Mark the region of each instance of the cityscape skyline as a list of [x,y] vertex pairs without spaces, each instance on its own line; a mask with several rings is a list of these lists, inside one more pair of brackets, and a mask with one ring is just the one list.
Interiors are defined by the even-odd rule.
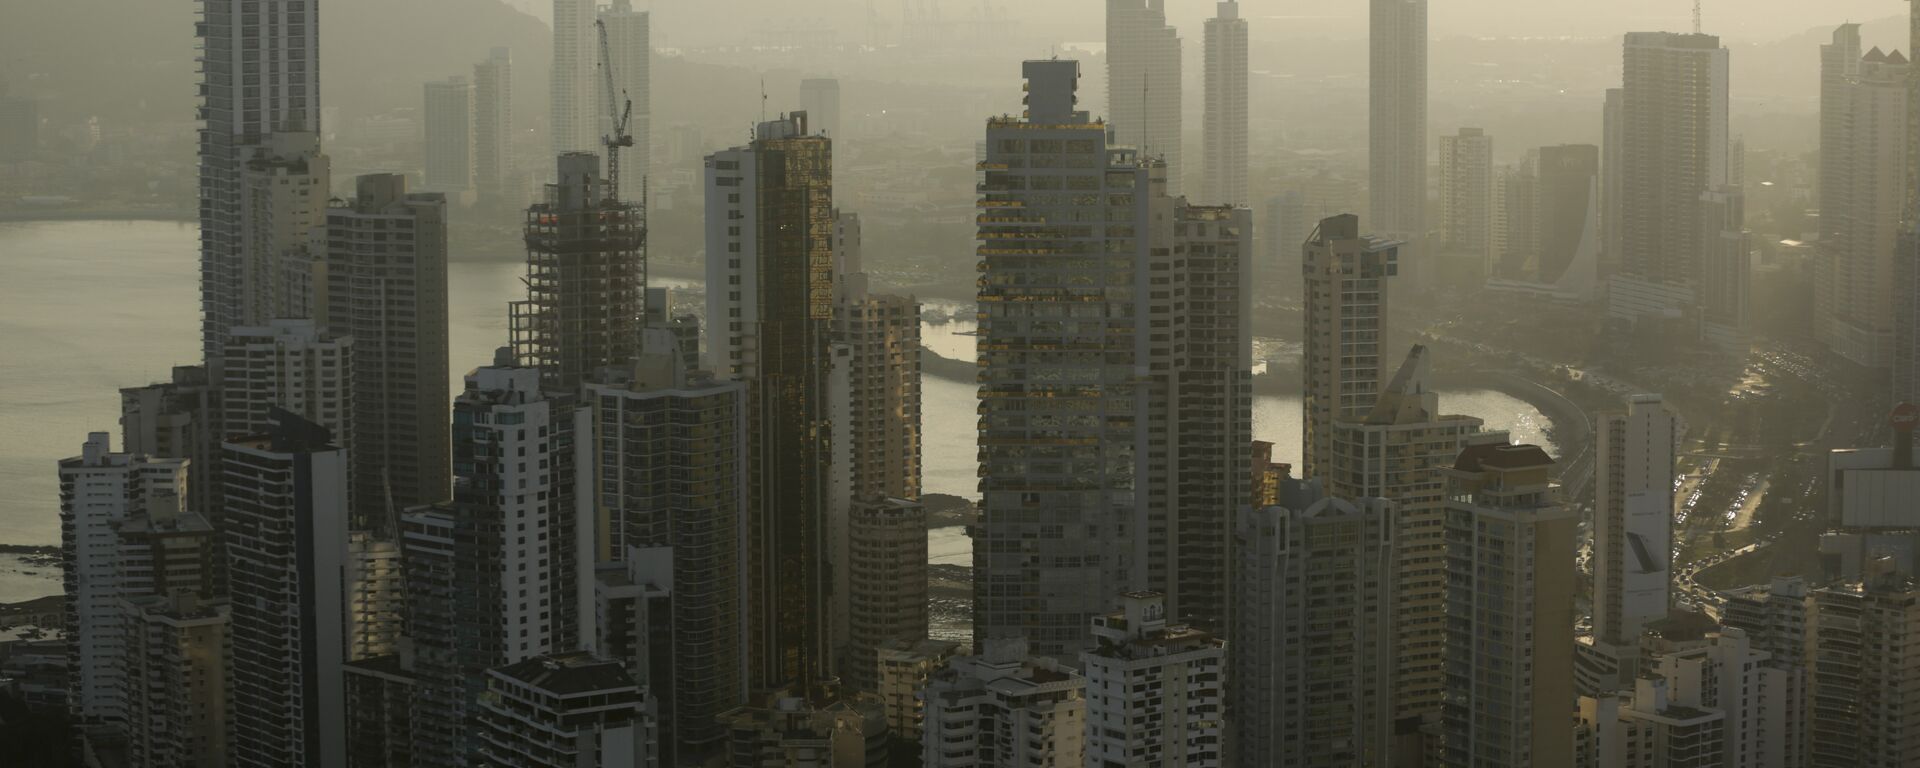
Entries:
[[[1797,65],[1819,76],[1813,152],[1736,131],[1738,56],[1695,11],[1692,32],[1630,32],[1618,38],[1619,83],[1585,94],[1581,130],[1509,134],[1437,104],[1431,87],[1455,76],[1434,56],[1426,0],[1369,0],[1365,101],[1348,85],[1345,125],[1276,125],[1258,115],[1272,78],[1248,40],[1272,19],[1227,0],[1191,29],[1178,0],[1105,0],[1105,51],[1009,52],[1007,12],[990,3],[969,14],[910,0],[898,12],[922,49],[1019,62],[987,99],[881,110],[874,81],[815,59],[769,92],[765,55],[877,55],[889,26],[869,8],[865,44],[843,50],[800,23],[783,47],[743,28],[736,61],[760,70],[759,118],[744,135],[718,133],[678,112],[689,74],[672,12],[553,0],[549,46],[528,57],[491,43],[436,63],[407,110],[335,127],[321,85],[321,0],[206,0],[198,18],[195,209],[200,352],[159,381],[67,382],[116,397],[120,432],[90,429],[55,470],[60,546],[34,556],[61,576],[57,595],[0,607],[0,745],[44,765],[351,766],[1500,766],[1901,765],[1920,715],[1898,707],[1920,561],[1911,362],[1920,358],[1920,209],[1908,156],[1920,141],[1914,70],[1846,23]],[[0,167],[34,192],[67,151],[69,168],[113,168],[133,153],[91,118],[74,128],[40,89],[16,99],[0,70]],[[480,321],[464,276],[492,259],[501,278]],[[23,194],[0,211],[81,211],[73,197]],[[143,334],[107,307],[73,333]],[[528,115],[514,77],[546,79],[544,118]],[[949,108],[979,121],[950,139]],[[1342,130],[1348,151],[1309,148]]]

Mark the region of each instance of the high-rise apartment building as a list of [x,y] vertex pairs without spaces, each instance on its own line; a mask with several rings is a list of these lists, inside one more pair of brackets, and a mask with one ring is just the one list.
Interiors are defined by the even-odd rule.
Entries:
[[238,327],[231,330],[220,361],[220,426],[222,437],[264,434],[272,430],[275,409],[283,409],[326,428],[331,438],[343,443],[351,439],[353,393],[352,338],[326,333],[316,321],[308,319],[276,320],[264,327]]
[[469,726],[489,668],[582,647],[582,616],[591,617],[592,530],[587,511],[576,507],[575,440],[584,433],[587,411],[573,405],[574,396],[547,391],[538,369],[515,366],[504,349],[491,366],[477,368],[466,376],[466,390],[455,400],[452,436],[454,479],[453,503],[410,509],[400,523],[411,638],[416,659],[419,705],[414,731],[416,762],[425,765],[464,765],[477,747]]
[[720,716],[746,702],[747,571],[739,554],[745,545],[749,479],[746,386],[739,382],[690,377],[671,353],[649,353],[623,376],[588,385],[593,465],[599,467],[595,542],[603,549],[594,556],[601,562],[630,559],[636,550],[665,553],[672,603],[670,642],[650,652],[671,659],[672,681],[655,680],[651,689],[659,701],[664,753],[682,761],[723,747],[726,730]]
[[[623,180],[621,197],[626,200],[639,200],[649,176],[652,146],[651,95],[651,12],[634,10],[632,0],[613,0],[612,4],[598,13],[607,38],[609,61],[601,63],[612,73],[615,103],[610,111],[604,105],[598,109],[600,119],[594,123],[598,135],[612,135],[612,126],[606,123],[611,115],[631,109],[629,132],[635,144],[620,156],[619,178]],[[597,96],[603,88],[604,75],[597,71],[592,92]],[[594,105],[602,104],[602,98],[596,98]]]
[[1883,54],[1877,47],[1861,58],[1858,24],[1847,24],[1835,31],[1833,43],[1822,47],[1820,206],[1820,257],[1815,268],[1815,335],[1833,351],[1862,366],[1881,367],[1891,365],[1895,291],[1894,269],[1906,196],[1908,85],[1910,65],[1900,53]]
[[425,189],[458,195],[473,188],[475,172],[475,85],[463,75],[425,84]]
[[576,152],[595,152],[599,150],[603,115],[606,107],[602,93],[604,78],[601,74],[595,0],[553,0],[551,20],[553,36],[549,99],[549,125],[551,154],[558,155]]
[[128,702],[129,706],[128,757],[132,765],[163,765],[214,768],[227,765],[229,720],[227,674],[229,662],[229,608],[226,600],[206,600],[188,590],[126,599]]
[[1166,24],[1165,0],[1107,0],[1106,29],[1108,118],[1115,144],[1134,147],[1142,158],[1157,158],[1164,164],[1167,194],[1177,197],[1183,188],[1182,101],[1182,71],[1181,42],[1176,29]]
[[636,683],[621,664],[582,652],[537,657],[489,670],[478,721],[481,764],[509,766],[568,766],[572,768],[642,768],[658,765],[659,724],[654,718],[652,696]]
[[1601,208],[1601,276],[1610,276],[1618,270],[1624,245],[1623,234],[1625,157],[1624,116],[1625,93],[1622,88],[1607,89],[1603,109],[1603,130],[1600,202]]
[[[121,389],[121,428],[123,452],[133,455],[189,459],[204,472],[213,465],[212,456],[219,449],[213,422],[218,416],[214,404],[217,390],[209,382],[205,366],[175,366],[168,381],[137,387]],[[213,482],[190,483],[191,509],[208,510],[212,506],[207,502]]]
[[510,187],[515,174],[513,99],[513,65],[509,48],[495,47],[487,59],[475,65],[473,79],[473,129],[474,181],[478,198],[486,204],[505,207],[525,204]]
[[[983,518],[975,554],[975,638],[1025,637],[1040,654],[1075,653],[1089,642],[1086,623],[1106,612],[1115,594],[1138,589],[1165,588],[1170,613],[1203,626],[1225,627],[1232,512],[1246,503],[1250,444],[1249,213],[1243,209],[1193,207],[1165,195],[1164,165],[1130,148],[1105,145],[1105,127],[1073,109],[1076,61],[1029,61],[1027,117],[989,120],[980,224],[980,376]],[[1044,191],[1055,188],[1087,191],[1067,197]]]
[[846,347],[844,356],[836,356],[836,367],[845,369],[847,380],[844,395],[836,392],[835,408],[847,408],[840,440],[848,454],[848,497],[856,501],[890,498],[911,500],[920,498],[922,467],[920,305],[913,297],[875,293],[861,261],[861,228],[857,214],[836,212],[834,295],[833,344]]
[[1428,0],[1370,0],[1369,90],[1369,123],[1370,213],[1374,230],[1396,239],[1416,242],[1426,236],[1428,81]]
[[1332,497],[1352,500],[1381,498],[1394,506],[1394,619],[1386,628],[1397,636],[1394,647],[1393,696],[1396,720],[1412,724],[1437,718],[1444,695],[1445,562],[1444,531],[1445,481],[1442,472],[1456,458],[1470,436],[1481,430],[1480,418],[1441,413],[1438,393],[1431,388],[1431,359],[1425,347],[1415,346],[1364,417],[1332,422],[1332,459],[1320,481]]
[[[262,309],[248,285],[259,264],[278,257],[278,253],[261,253],[249,240],[244,220],[251,207],[243,201],[245,166],[276,133],[306,134],[316,148],[320,128],[318,7],[308,0],[266,0],[258,3],[213,3],[202,8],[196,32],[204,49],[200,56],[199,155],[202,333],[204,357],[210,364],[222,354],[230,327],[262,323],[277,316]],[[311,205],[317,210],[326,198],[324,181],[313,194]]]
[[1217,768],[1223,764],[1225,670],[1225,643],[1207,632],[1170,623],[1163,596],[1149,591],[1123,594],[1119,611],[1094,619],[1095,646],[1080,657],[1086,680],[1086,752],[1088,765],[1181,765],[1196,768]]
[[1473,439],[1447,474],[1449,485],[1446,515],[1446,700],[1442,710],[1441,763],[1451,766],[1492,765],[1571,766],[1574,751],[1568,719],[1575,706],[1573,678],[1574,564],[1577,512],[1560,505],[1551,477],[1555,462],[1538,446],[1509,444],[1503,435],[1495,433]]
[[231,695],[230,764],[345,768],[344,670],[346,638],[343,580],[348,530],[348,456],[323,426],[278,409],[266,433],[229,439],[222,447],[223,530],[231,593],[242,597],[231,606]]
[[[1659,395],[1631,396],[1624,411],[1601,415],[1595,428],[1596,490],[1594,534],[1594,627],[1597,640],[1625,650],[1635,646],[1646,623],[1666,618],[1670,607],[1676,445],[1680,428],[1677,415],[1666,407]],[[1629,665],[1622,673],[1631,675],[1634,669]]]
[[1920,594],[1909,576],[1897,573],[1870,574],[1866,580],[1839,584],[1810,591],[1807,602],[1808,714],[1810,730],[1808,767],[1835,768],[1842,766],[1890,766],[1910,764],[1920,752],[1920,711],[1903,705],[1906,694],[1920,686],[1920,663],[1913,657],[1920,652]]
[[1579,699],[1579,721],[1575,728],[1575,765],[1581,768],[1625,768],[1629,766],[1655,768],[1716,768],[1730,764],[1747,765],[1751,762],[1729,763],[1728,713],[1687,702],[1675,689],[1677,682],[1655,676],[1635,678],[1631,691]]
[[1235,602],[1229,646],[1231,738],[1240,766],[1327,765],[1386,765],[1395,716],[1397,534],[1401,528],[1392,504],[1382,499],[1351,500],[1324,496],[1317,482],[1285,480],[1279,505],[1252,510],[1237,521]]
[[1488,259],[1491,239],[1493,195],[1492,139],[1480,128],[1461,128],[1456,135],[1441,137],[1439,169],[1440,217],[1437,234],[1439,247],[1451,253],[1476,256],[1483,261]]
[[878,694],[885,712],[889,730],[896,743],[920,744],[923,735],[927,691],[935,673],[950,668],[950,662],[963,647],[957,642],[938,640],[921,640],[916,642],[890,641],[882,645],[877,653],[878,677]]
[[836,587],[836,614],[844,614],[845,628],[834,633],[843,648],[840,677],[852,690],[876,694],[879,689],[879,650],[890,641],[913,642],[928,639],[927,511],[918,501],[882,497],[852,502],[846,519],[846,557],[835,561],[844,563],[844,587]]
[[540,369],[543,387],[551,393],[570,394],[602,367],[625,365],[638,352],[642,336],[646,277],[646,228],[642,209],[612,197],[601,173],[601,157],[574,151],[558,158],[558,182],[546,188],[545,199],[527,209],[524,230],[528,256],[526,275],[527,299],[511,304],[512,347],[519,364]]
[[708,362],[715,373],[747,384],[751,489],[748,523],[749,622],[754,689],[815,684],[832,668],[834,644],[826,554],[831,542],[828,520],[832,492],[831,441],[839,438],[830,424],[829,345],[833,314],[832,140],[813,132],[804,112],[759,124],[752,144],[718,152],[706,160]]
[[1304,360],[1304,441],[1302,477],[1311,479],[1323,477],[1332,470],[1334,453],[1333,426],[1336,420],[1358,420],[1370,414],[1378,398],[1384,373],[1383,355],[1389,304],[1388,280],[1398,273],[1400,243],[1362,235],[1357,215],[1343,214],[1322,220],[1303,246],[1303,290],[1305,295],[1306,345]]
[[[166,591],[153,581],[167,572],[155,569],[151,554],[136,561],[120,529],[142,519],[171,520],[186,515],[189,461],[112,453],[108,433],[90,433],[80,456],[60,461],[62,561],[68,646],[69,710],[76,724],[129,732],[144,727],[131,721],[130,699],[139,686],[127,675],[133,649],[123,613],[123,600]],[[186,584],[199,592],[202,584]]]
[[1729,184],[1728,89],[1728,52],[1714,35],[1662,33],[1630,33],[1625,37],[1624,76],[1620,114],[1621,167],[1620,226],[1622,245],[1618,269],[1610,283],[1609,313],[1614,318],[1632,321],[1690,316],[1696,311],[1710,234],[1707,230],[1706,194]]
[[806,113],[815,132],[830,139],[841,139],[840,131],[842,124],[841,85],[837,78],[808,78],[801,80],[798,97],[801,110]]
[[1205,111],[1203,115],[1203,162],[1204,182],[1201,202],[1218,205],[1244,205],[1250,203],[1247,178],[1248,148],[1248,22],[1240,17],[1239,0],[1226,0],[1217,3],[1216,16],[1205,23]]
[[1528,151],[1519,163],[1499,168],[1494,174],[1491,240],[1485,271],[1490,281],[1524,280],[1529,261],[1535,258],[1539,247],[1536,209],[1538,198],[1537,151]]
[[327,208],[325,235],[325,324],[335,335],[352,337],[352,435],[355,519],[358,526],[388,533],[402,509],[449,499],[448,341],[448,227],[446,199],[439,193],[408,193],[404,175],[372,174],[357,178],[355,198]]
[[1029,656],[1024,640],[990,641],[979,655],[959,658],[934,674],[925,691],[924,733],[921,739],[922,764],[928,768],[1073,768],[1084,765],[1087,706],[1086,681],[1070,668],[1050,658]]

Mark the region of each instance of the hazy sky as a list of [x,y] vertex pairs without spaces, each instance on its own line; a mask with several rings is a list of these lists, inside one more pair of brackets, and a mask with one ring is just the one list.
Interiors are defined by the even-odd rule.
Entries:
[[[1435,35],[1558,36],[1609,36],[1632,30],[1685,31],[1691,24],[1691,0],[1431,0],[1431,25]],[[1090,42],[1102,34],[1103,0],[793,0],[634,0],[636,7],[656,9],[669,18],[736,26],[743,15],[786,19],[809,15],[843,25],[862,24],[869,4],[883,18],[898,18],[903,7],[937,7],[946,18],[968,18],[987,5],[1010,17],[1067,29],[1085,29]],[[1763,42],[1846,21],[1863,21],[1906,13],[1904,0],[1705,0],[1706,31],[1740,42]],[[1305,34],[1357,34],[1364,31],[1368,0],[1241,0],[1243,15],[1273,23],[1293,23]],[[1186,37],[1199,38],[1201,19],[1213,14],[1214,0],[1167,0],[1170,16]],[[504,0],[543,19],[550,17],[551,0]]]

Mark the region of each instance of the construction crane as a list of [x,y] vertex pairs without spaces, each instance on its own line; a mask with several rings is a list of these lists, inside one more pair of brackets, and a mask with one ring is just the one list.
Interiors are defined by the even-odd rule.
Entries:
[[607,177],[609,197],[616,201],[620,200],[620,150],[624,147],[632,147],[636,143],[630,132],[632,105],[624,90],[619,90],[617,98],[610,54],[609,36],[604,20],[596,19],[595,24],[599,36],[600,64],[603,75],[603,98],[610,123],[611,132],[602,136],[602,142],[605,147],[608,161]]

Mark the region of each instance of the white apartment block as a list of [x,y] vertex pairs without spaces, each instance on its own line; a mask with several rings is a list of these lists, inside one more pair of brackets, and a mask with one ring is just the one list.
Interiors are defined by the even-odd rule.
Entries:
[[1086,744],[1087,765],[1123,768],[1176,765],[1194,768],[1217,768],[1223,764],[1226,643],[1207,633],[1189,627],[1169,624],[1164,598],[1156,593],[1135,592],[1122,596],[1122,610],[1094,619],[1095,648],[1082,654],[1081,660],[1086,680],[1087,723]]
[[1492,240],[1493,199],[1492,139],[1480,128],[1461,128],[1455,135],[1441,136],[1439,161],[1440,187],[1438,237],[1440,247],[1455,252],[1478,255],[1483,259],[1487,258]]
[[119,528],[146,515],[157,517],[182,514],[187,499],[188,467],[187,459],[156,459],[112,452],[108,433],[90,433],[80,455],[60,462],[62,554],[68,637],[69,710],[77,724],[105,726],[122,730],[137,729],[129,711],[137,687],[129,676],[132,649],[123,604],[125,600],[154,593],[151,558],[133,558]]
[[352,436],[352,338],[325,334],[313,319],[281,319],[262,327],[235,327],[222,351],[219,380],[221,417],[219,423],[224,437],[266,434],[273,426],[272,410],[283,409],[327,428],[339,444],[346,445]]
[[954,659],[946,668],[934,673],[926,687],[921,763],[928,768],[1078,768],[1086,764],[1087,681],[1068,667],[1048,658],[1029,656],[1024,640],[991,641],[980,655]]
[[[1665,406],[1660,395],[1631,396],[1624,411],[1603,414],[1596,425],[1596,498],[1594,532],[1594,624],[1597,640],[1621,648],[1634,647],[1645,624],[1667,618],[1670,603],[1676,447],[1681,431],[1678,415]],[[1631,677],[1632,664],[1621,671]]]

